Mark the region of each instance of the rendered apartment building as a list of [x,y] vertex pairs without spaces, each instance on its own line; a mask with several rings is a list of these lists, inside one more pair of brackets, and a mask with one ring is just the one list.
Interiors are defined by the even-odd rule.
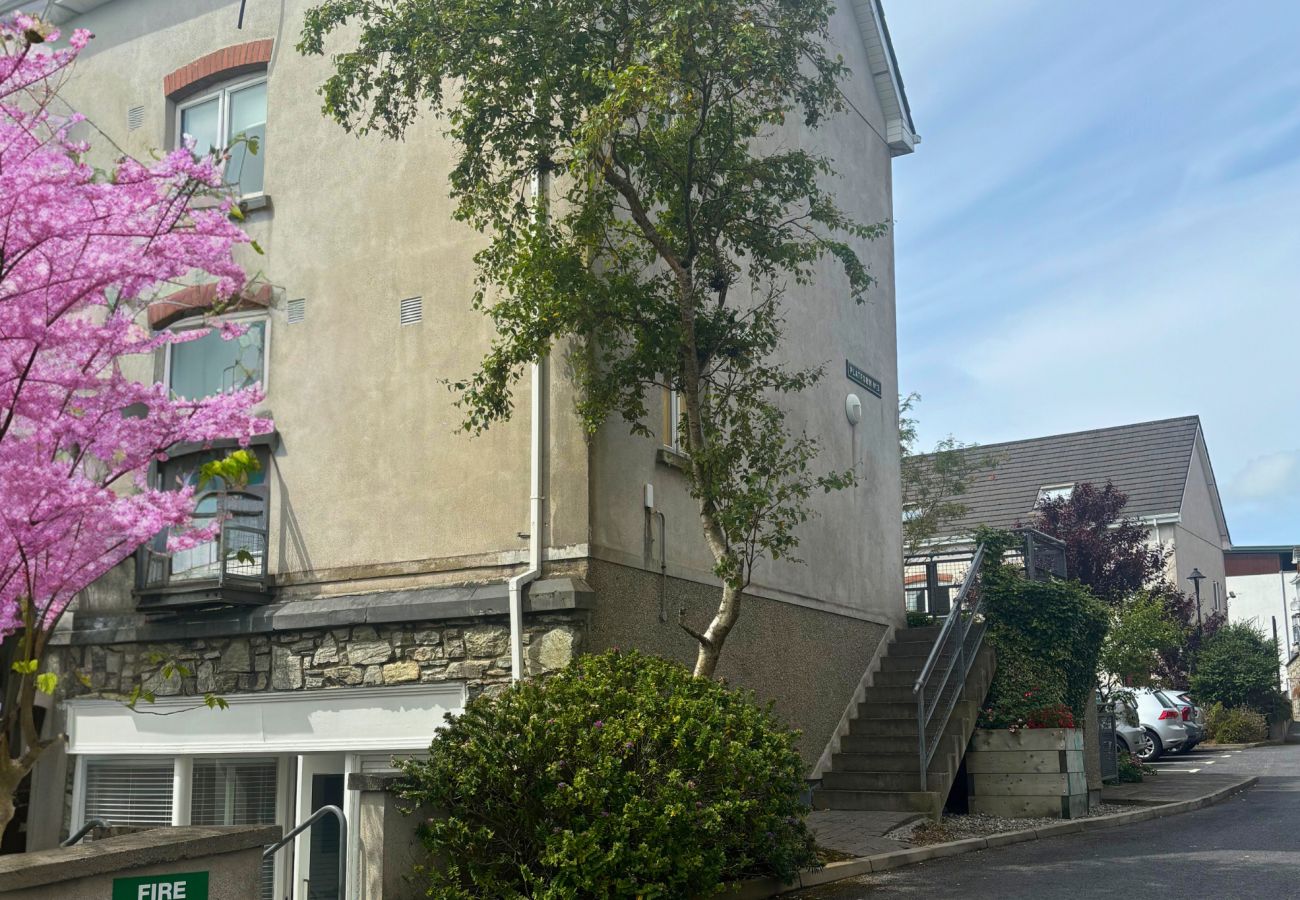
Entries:
[[[1199,416],[1192,416],[980,446],[970,451],[997,463],[991,468],[977,472],[959,501],[967,508],[962,518],[947,524],[933,543],[935,553],[969,544],[973,531],[982,525],[1005,529],[1030,524],[1039,502],[1069,495],[1077,484],[1091,483],[1098,486],[1111,482],[1129,497],[1123,514],[1147,526],[1151,541],[1171,550],[1168,577],[1191,596],[1196,586],[1189,579],[1195,569],[1205,577],[1200,584],[1204,616],[1229,609],[1224,553],[1232,544]],[[926,604],[924,566],[909,565],[905,592],[911,608]]]
[[[158,379],[187,396],[260,381],[276,431],[254,446],[263,469],[224,499],[231,514],[214,544],[168,556],[156,542],[80,598],[58,638],[61,667],[87,675],[94,696],[61,697],[47,722],[70,735],[66,753],[43,762],[32,785],[28,847],[46,847],[93,817],[119,825],[296,823],[322,804],[350,805],[346,775],[388,768],[393,755],[421,752],[446,713],[510,680],[514,666],[509,598],[522,595],[521,668],[526,675],[555,670],[581,652],[622,645],[692,661],[696,644],[677,624],[678,610],[702,627],[717,601],[717,582],[673,448],[671,415],[650,440],[613,424],[588,439],[574,414],[574,390],[561,365],[520,391],[513,421],[476,438],[458,431],[459,413],[442,380],[472,373],[489,344],[491,322],[469,307],[481,237],[453,219],[447,180],[454,152],[432,118],[418,124],[403,142],[353,138],[322,116],[317,91],[329,63],[294,51],[308,0],[56,0],[50,10],[62,28],[86,27],[96,34],[62,94],[95,128],[86,138],[142,158],[191,134],[204,146],[243,133],[260,137],[260,153],[233,161],[249,231],[266,253],[244,259],[259,281],[232,314],[250,327],[237,342],[206,338],[140,362],[139,377]],[[903,614],[897,595],[901,566],[893,245],[887,237],[859,248],[879,282],[859,306],[835,266],[790,296],[804,314],[789,317],[791,363],[827,365],[827,378],[799,399],[790,424],[821,439],[826,469],[858,468],[857,487],[816,499],[818,517],[801,530],[803,564],[768,564],[757,576],[718,673],[774,702],[777,713],[803,732],[801,749],[811,769],[833,737],[868,665]],[[841,3],[831,34],[854,75],[843,88],[855,109],[804,140],[828,152],[841,171],[838,201],[859,222],[892,220],[891,165],[917,141],[878,0]],[[268,866],[265,897],[304,897],[309,878],[329,878],[331,847],[305,839]],[[208,299],[198,286],[149,311],[149,328],[193,328]],[[176,448],[155,474],[165,484],[184,484],[218,448]],[[142,681],[158,698],[137,712],[106,696]],[[194,708],[207,690],[228,699],[228,711]],[[855,426],[844,412],[851,393],[864,413]],[[159,660],[176,660],[185,668],[164,679]],[[212,514],[217,500],[200,495],[198,514]]]

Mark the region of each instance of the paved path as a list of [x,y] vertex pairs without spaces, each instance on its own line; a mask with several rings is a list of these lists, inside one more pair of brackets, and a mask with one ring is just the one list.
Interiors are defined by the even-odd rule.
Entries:
[[923,814],[908,812],[819,810],[809,814],[808,823],[815,835],[818,846],[854,857],[859,857],[908,848],[910,844],[884,838],[884,834],[907,823],[924,818]]
[[1182,815],[1095,832],[1063,836],[906,867],[792,895],[809,900],[885,900],[895,898],[983,898],[991,900],[1078,900],[1119,897],[1218,898],[1222,900],[1280,900],[1300,895],[1300,744],[1231,752],[1215,751],[1174,758],[1162,768],[1199,769],[1186,776],[1211,775],[1258,775],[1260,780],[1256,788],[1215,806]]

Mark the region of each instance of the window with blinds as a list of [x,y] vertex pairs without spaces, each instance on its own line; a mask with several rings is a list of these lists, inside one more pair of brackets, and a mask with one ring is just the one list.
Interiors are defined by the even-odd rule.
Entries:
[[169,826],[172,821],[174,763],[171,757],[138,759],[132,758],[93,759],[85,763],[84,821],[103,819],[113,826]]
[[[277,761],[273,758],[223,758],[219,759],[196,759],[193,764],[191,795],[191,823],[195,825],[263,825],[276,823],[277,789]],[[272,900],[274,893],[274,859],[265,859],[262,866],[261,900]]]

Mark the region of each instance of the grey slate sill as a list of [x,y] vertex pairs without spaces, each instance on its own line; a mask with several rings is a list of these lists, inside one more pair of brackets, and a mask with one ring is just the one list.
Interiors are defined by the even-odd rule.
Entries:
[[658,447],[656,453],[656,463],[686,473],[689,469],[689,459],[685,454],[668,447]]
[[[198,613],[166,621],[147,622],[139,617],[97,617],[73,615],[71,627],[57,629],[51,637],[51,644],[69,646],[185,640],[364,625],[407,623],[508,615],[508,588],[504,582],[485,585],[441,587],[281,602],[253,608],[223,610],[204,614]],[[591,608],[596,594],[585,582],[574,578],[556,578],[533,582],[525,598],[525,612],[537,614]]]
[[268,210],[272,209],[271,198],[269,194],[265,193],[239,200],[240,211],[246,214],[263,210]]

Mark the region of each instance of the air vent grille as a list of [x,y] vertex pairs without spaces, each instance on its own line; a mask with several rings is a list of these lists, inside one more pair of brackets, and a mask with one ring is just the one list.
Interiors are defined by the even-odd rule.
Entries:
[[305,299],[299,298],[288,300],[286,308],[286,316],[288,324],[297,324],[305,321]]
[[410,325],[418,323],[422,320],[422,297],[417,296],[401,300],[400,305],[400,325]]
[[133,131],[138,129],[143,126],[145,110],[144,106],[133,106],[128,109],[127,116],[128,131]]

